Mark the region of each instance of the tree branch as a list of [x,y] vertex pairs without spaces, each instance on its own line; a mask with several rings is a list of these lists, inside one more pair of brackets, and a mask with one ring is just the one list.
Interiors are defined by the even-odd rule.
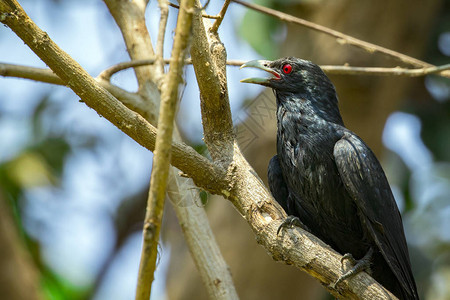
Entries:
[[160,20],[157,40],[156,57],[156,62],[157,66],[156,66],[159,70],[159,72],[164,73],[164,57],[163,59],[164,53],[164,46],[165,34],[167,23],[169,10],[167,0],[158,0],[158,2],[160,10]]
[[409,69],[397,67],[393,68],[371,67],[363,67],[341,66],[331,66],[327,65],[321,66],[325,73],[329,74],[346,75],[363,75],[386,76],[394,76],[415,77],[419,77],[428,75],[433,74],[442,76],[447,77],[448,70],[450,70],[450,64],[439,66],[434,66],[415,69]]
[[[337,38],[338,43],[343,44],[348,44],[365,50],[370,53],[381,53],[413,66],[425,68],[433,67],[433,65],[395,51],[356,38],[342,33],[324,26],[320,25],[314,23],[279,11],[255,4],[249,3],[239,0],[231,0],[234,2],[256,11],[275,17],[285,22],[300,25]],[[440,74],[441,76],[450,77],[450,71],[445,71]]]
[[[397,67],[392,68],[380,67],[360,67],[344,65],[322,65],[320,66],[325,73],[336,75],[352,75],[391,76],[418,77],[432,74],[446,77],[446,73],[450,68],[450,64],[447,64],[439,66],[434,66],[414,69]],[[138,60],[120,63],[109,68],[103,71],[99,76],[109,80],[111,76],[115,73],[128,68],[141,66],[154,63],[155,59],[150,59],[148,60]],[[227,60],[225,65],[234,66],[240,66],[246,62],[242,60]],[[192,64],[192,59],[186,59],[185,64]],[[0,64],[0,75],[2,75],[2,64]],[[169,63],[169,60],[165,59],[164,63]]]
[[217,16],[218,17],[213,24],[210,29],[211,32],[213,33],[217,33],[217,31],[223,20],[231,0],[225,0],[224,4],[222,8]]
[[[130,68],[134,68],[142,66],[151,65],[155,63],[157,59],[137,59],[139,60],[134,60],[126,62],[119,63],[108,68],[102,71],[98,76],[99,77],[109,81],[114,74],[120,71]],[[170,60],[164,60],[165,65],[166,64],[170,63]]]
[[[205,14],[203,12],[202,17],[205,18],[214,19],[218,19],[221,17],[217,16],[216,16]],[[170,3],[169,1],[169,6],[170,6],[174,8],[179,9],[179,5],[177,5],[173,3]]]
[[[234,137],[232,123],[231,113],[229,104],[226,77],[226,52],[224,47],[216,35],[208,30],[209,25],[205,25],[200,11],[198,9],[193,19],[193,39],[191,49],[191,55],[194,69],[197,81],[200,91],[201,102],[202,120],[204,131],[204,140],[214,161],[225,166],[230,163],[232,156]],[[196,8],[200,8],[200,2],[197,0]]]
[[[155,152],[153,158],[153,164],[147,208],[144,222],[143,235],[143,240],[136,295],[136,300],[146,300],[150,297],[157,257],[157,250],[165,200],[165,196],[169,171],[170,154],[176,109],[178,97],[178,87],[183,78],[181,77],[185,54],[185,50],[188,45],[188,40],[191,27],[192,15],[191,11],[194,5],[194,0],[186,0],[181,3],[181,8],[179,11],[169,71],[163,84],[158,124],[160,134],[156,138]],[[167,5],[166,12],[161,11],[161,24],[164,30],[167,19]],[[161,29],[158,38],[158,42],[163,43],[164,39],[160,36],[165,34]],[[163,6],[163,0],[161,0],[159,5]],[[162,45],[160,49],[162,56]]]
[[[169,180],[169,186],[168,193],[173,205],[176,209],[175,211],[186,239],[189,246],[189,250],[196,266],[199,271],[207,290],[210,299],[235,300],[239,299],[230,274],[228,266],[222,256],[220,250],[215,241],[215,238],[210,226],[204,226],[203,220],[207,218],[206,213],[199,198],[197,193],[193,193],[191,189],[196,188],[193,184],[191,179],[173,175]],[[183,191],[182,193],[176,193],[177,189]],[[175,174],[175,168],[170,171]]]
[[46,68],[40,68],[24,66],[12,64],[0,63],[0,76],[7,77],[12,77],[28,79],[41,82],[59,85],[64,85],[63,81],[50,69]]

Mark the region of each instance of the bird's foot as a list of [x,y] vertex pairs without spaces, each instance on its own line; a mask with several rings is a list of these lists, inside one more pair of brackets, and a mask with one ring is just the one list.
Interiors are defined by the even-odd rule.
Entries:
[[285,219],[284,220],[278,228],[277,232],[277,236],[282,229],[283,228],[292,228],[295,226],[299,227],[307,231],[309,231],[308,227],[302,223],[298,217],[294,216],[290,215],[292,216],[289,216]]
[[363,258],[359,260],[356,260],[351,253],[347,253],[341,258],[341,262],[342,268],[344,268],[344,264],[343,264],[345,260],[348,260],[353,266],[350,270],[346,272],[338,278],[336,282],[335,282],[330,285],[333,289],[334,288],[340,283],[345,280],[354,276],[364,270],[370,271],[371,260],[373,254],[373,250],[374,249],[370,248]]

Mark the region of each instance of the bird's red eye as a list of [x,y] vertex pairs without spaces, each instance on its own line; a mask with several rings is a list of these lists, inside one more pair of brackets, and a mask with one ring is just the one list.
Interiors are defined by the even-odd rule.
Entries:
[[292,70],[292,66],[289,64],[285,64],[282,68],[284,73],[287,74],[291,73]]

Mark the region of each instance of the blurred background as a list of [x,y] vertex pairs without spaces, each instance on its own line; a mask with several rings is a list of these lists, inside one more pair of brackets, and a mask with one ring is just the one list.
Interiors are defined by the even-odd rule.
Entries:
[[[5,299],[134,299],[141,241],[141,231],[151,167],[152,155],[86,106],[67,88],[26,80],[1,77],[0,82],[0,294]],[[337,89],[342,115],[347,126],[363,138],[375,152],[383,164],[402,214],[414,273],[422,299],[450,299],[450,80],[433,75],[417,78],[331,75]],[[305,0],[258,0],[257,3],[292,14],[437,65],[450,63],[450,0],[411,1]],[[322,64],[395,67],[401,63],[380,55],[372,55],[353,47],[341,45],[328,36],[282,22],[232,3],[219,31],[230,60],[274,59],[283,56],[296,56]],[[247,224],[228,201],[207,194],[205,205],[213,230],[230,269],[241,299],[331,299],[327,292],[315,281],[297,269],[274,261],[256,242]],[[120,32],[102,1],[22,0],[21,4],[33,20],[63,49],[75,59],[94,77],[107,67],[129,59]],[[254,74],[255,70],[239,70],[235,67],[228,67],[229,92],[237,139],[247,158],[265,182],[268,161],[275,153],[275,104],[272,92],[257,86],[240,84],[238,80]],[[156,278],[151,299],[206,299],[207,295],[191,259],[172,208],[167,204]],[[186,81],[177,118],[186,141],[198,149],[203,149],[198,90],[191,65],[185,68]],[[8,28],[0,26],[0,62],[39,67],[46,67]],[[133,72],[129,70],[114,75],[112,82],[129,91],[136,91],[137,85]],[[156,1],[151,1],[147,13],[147,24],[154,41],[160,15]],[[169,57],[177,11],[170,8],[165,57]],[[217,14],[223,1],[211,1],[207,8],[207,14]]]

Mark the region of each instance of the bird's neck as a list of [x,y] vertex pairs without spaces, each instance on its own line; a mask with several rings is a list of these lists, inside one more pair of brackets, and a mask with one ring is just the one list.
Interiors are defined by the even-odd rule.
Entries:
[[[296,119],[303,122],[307,122],[316,123],[317,126],[321,123],[326,123],[330,122],[339,125],[344,126],[344,125],[337,103],[337,97],[332,95],[326,95],[312,100],[312,96],[308,94],[297,94],[276,92],[277,108],[277,115],[279,119],[281,117],[280,113],[289,115],[289,118],[294,120]],[[324,97],[332,97],[332,99],[320,99]]]

